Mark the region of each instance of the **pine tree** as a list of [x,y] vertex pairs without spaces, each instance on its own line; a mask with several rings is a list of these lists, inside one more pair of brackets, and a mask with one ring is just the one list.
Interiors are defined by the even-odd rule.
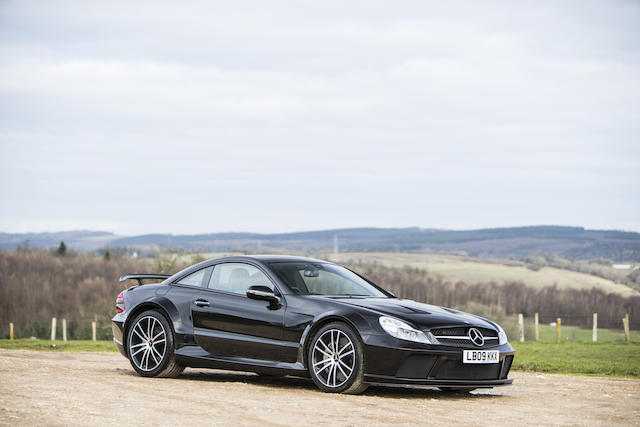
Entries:
[[56,252],[59,256],[63,256],[66,254],[67,248],[66,244],[62,241],[61,241],[59,246]]

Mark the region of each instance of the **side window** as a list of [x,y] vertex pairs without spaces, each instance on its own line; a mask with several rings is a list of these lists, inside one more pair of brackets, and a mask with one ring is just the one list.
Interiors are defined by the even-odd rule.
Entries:
[[208,289],[230,292],[245,295],[249,287],[259,285],[268,287],[274,291],[274,286],[264,273],[257,268],[251,265],[242,263],[223,263],[215,266],[208,284]]
[[183,278],[179,281],[177,283],[181,285],[193,286],[197,287],[201,287],[204,279],[212,267],[208,267],[197,271]]

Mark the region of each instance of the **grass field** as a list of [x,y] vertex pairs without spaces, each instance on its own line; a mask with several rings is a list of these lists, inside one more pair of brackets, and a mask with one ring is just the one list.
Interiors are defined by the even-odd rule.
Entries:
[[560,288],[588,289],[595,288],[601,289],[606,292],[616,293],[626,296],[640,295],[640,293],[623,284],[616,283],[612,281],[588,274],[548,267],[544,267],[536,272],[515,261],[477,258],[453,255],[404,253],[387,253],[362,252],[356,253],[325,254],[321,256],[334,262],[347,263],[376,264],[394,268],[406,266],[423,269],[440,276],[452,282],[461,281],[468,283],[484,283],[493,281],[499,284],[508,281],[519,281],[530,287],[539,288],[556,284]]
[[[563,342],[572,341],[592,343],[592,330],[569,326],[563,326],[561,329],[561,338]],[[623,343],[625,339],[623,330],[618,330],[598,329],[598,343]],[[539,329],[541,342],[556,342],[556,326],[540,325]],[[630,337],[632,342],[636,342],[640,343],[640,334],[636,331],[631,331]],[[525,335],[525,340],[533,340],[534,336],[528,337]],[[508,337],[513,341],[517,338],[515,337]]]
[[586,375],[626,377],[640,377],[640,343],[602,343],[564,342],[559,344],[538,342],[511,343],[516,350],[516,355],[513,365],[513,370]]
[[[592,375],[640,378],[640,343],[612,343],[564,342],[559,344],[544,342],[511,342],[516,351],[513,370],[583,375]],[[52,351],[78,351],[111,352],[117,351],[115,345],[110,341],[81,341],[55,342],[55,347],[47,340],[18,339],[13,341],[5,340],[0,340],[0,349],[22,349]]]
[[82,340],[66,341],[68,342],[58,341],[52,342],[48,340],[30,339],[18,339],[11,341],[6,339],[0,340],[0,349],[23,349],[36,350],[59,351],[77,351],[104,352],[117,351],[113,341],[100,341]]

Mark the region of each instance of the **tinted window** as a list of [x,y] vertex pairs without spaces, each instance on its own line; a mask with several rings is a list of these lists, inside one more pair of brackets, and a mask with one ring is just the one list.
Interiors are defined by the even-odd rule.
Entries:
[[251,265],[242,263],[223,263],[215,266],[208,285],[209,289],[231,292],[244,295],[250,286],[254,286],[259,285],[268,287],[274,289],[273,285],[263,272],[257,268]]
[[384,293],[354,273],[342,267],[333,264],[298,262],[277,262],[269,264],[271,268],[278,276],[283,281],[296,293],[304,295],[316,295],[337,296],[344,295],[386,297]]
[[183,278],[179,281],[177,283],[181,285],[195,286],[199,287],[202,286],[204,278],[211,267],[209,267],[197,271]]

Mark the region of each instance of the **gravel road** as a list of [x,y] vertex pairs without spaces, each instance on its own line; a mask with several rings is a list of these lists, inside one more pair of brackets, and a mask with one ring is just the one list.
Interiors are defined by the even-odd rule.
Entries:
[[318,391],[310,380],[291,378],[269,379],[250,374],[189,368],[177,379],[143,378],[135,375],[127,360],[115,353],[83,353],[0,350],[0,424],[59,425],[124,424],[255,425],[289,425],[312,424],[335,425],[393,424],[482,425],[640,425],[640,380],[515,373],[515,386],[476,392],[465,395],[447,395],[436,390],[377,387],[372,387],[362,396],[324,394]]

